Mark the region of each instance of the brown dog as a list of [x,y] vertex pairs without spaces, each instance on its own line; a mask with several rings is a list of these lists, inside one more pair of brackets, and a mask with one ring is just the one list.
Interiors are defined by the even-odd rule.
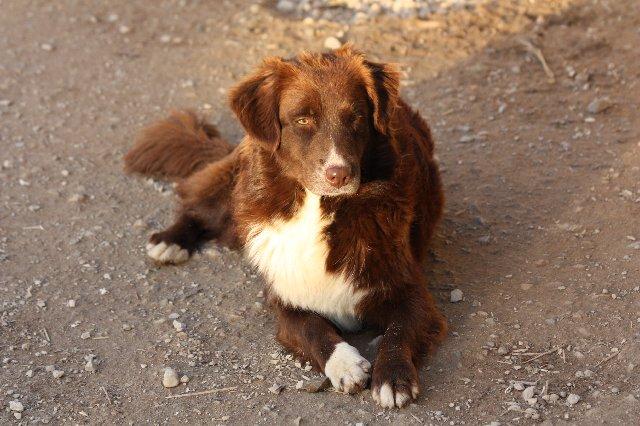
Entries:
[[[421,266],[427,243],[442,212],[443,198],[438,168],[433,159],[433,143],[428,125],[398,97],[398,72],[390,65],[371,62],[348,45],[331,53],[317,54],[303,53],[292,59],[270,58],[232,90],[229,102],[248,134],[235,149],[219,137],[216,130],[190,113],[177,113],[147,129],[126,158],[126,171],[182,179],[177,188],[182,212],[172,227],[151,237],[147,254],[161,263],[181,263],[206,240],[215,239],[227,245],[243,248],[250,262],[260,270],[266,282],[268,297],[278,317],[277,338],[282,345],[326,374],[337,390],[352,394],[366,387],[371,373],[372,396],[383,407],[402,407],[418,395],[418,368],[425,354],[446,336],[446,322],[433,303]],[[340,331],[357,330],[366,325],[383,333],[373,368],[357,349],[344,341]]]

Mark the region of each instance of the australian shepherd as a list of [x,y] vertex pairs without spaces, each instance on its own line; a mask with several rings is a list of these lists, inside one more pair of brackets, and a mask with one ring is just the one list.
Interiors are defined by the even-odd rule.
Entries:
[[[290,59],[270,57],[230,91],[230,104],[247,134],[236,147],[222,139],[215,128],[190,112],[178,112],[144,130],[125,160],[126,172],[169,178],[178,182],[179,214],[173,226],[151,236],[146,253],[158,263],[176,264],[183,262],[208,239],[243,250],[249,262],[260,271],[265,281],[267,298],[277,317],[277,341],[327,376],[336,390],[351,394],[370,386],[374,400],[384,408],[402,407],[417,397],[419,390],[418,369],[425,355],[444,339],[447,324],[428,290],[423,267],[427,245],[443,209],[443,193],[430,130],[423,118],[399,97],[399,71],[390,64],[373,62],[349,45],[328,53],[302,53]],[[373,365],[343,338],[343,333],[367,327],[382,333]]]

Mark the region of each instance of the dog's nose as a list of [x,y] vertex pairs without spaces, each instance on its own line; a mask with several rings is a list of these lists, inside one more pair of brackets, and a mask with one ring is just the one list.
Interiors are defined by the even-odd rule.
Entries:
[[350,181],[351,177],[349,168],[344,166],[329,166],[325,171],[325,176],[327,180],[333,187],[339,188],[345,185]]

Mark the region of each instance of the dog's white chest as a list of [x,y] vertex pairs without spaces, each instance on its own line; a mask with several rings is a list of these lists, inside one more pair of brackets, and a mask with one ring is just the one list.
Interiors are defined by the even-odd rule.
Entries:
[[245,249],[250,261],[258,268],[270,285],[273,292],[287,305],[319,313],[332,321],[341,328],[347,330],[359,329],[360,324],[355,314],[355,307],[364,295],[362,291],[354,291],[352,280],[340,274],[334,274],[326,272],[326,261],[329,250],[328,244],[323,237],[322,230],[330,223],[330,219],[321,217],[320,197],[307,192],[304,203],[289,221],[275,221],[271,223],[254,227],[251,231]]

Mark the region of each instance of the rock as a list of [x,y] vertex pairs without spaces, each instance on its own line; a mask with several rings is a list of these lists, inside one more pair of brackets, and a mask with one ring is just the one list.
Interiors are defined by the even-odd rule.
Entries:
[[83,332],[80,336],[81,339],[86,340],[90,338],[91,336],[90,332]]
[[57,379],[59,379],[63,377],[65,373],[63,370],[53,370],[52,372],[52,376]]
[[498,355],[506,355],[510,352],[510,348],[509,347],[505,345],[500,345],[497,351]]
[[96,371],[95,366],[95,365],[92,358],[90,358],[86,363],[84,366],[84,370],[87,372],[93,373]]
[[287,13],[292,12],[294,11],[296,7],[294,2],[290,0],[279,0],[276,5],[276,7],[279,11]]
[[325,39],[324,44],[324,48],[334,50],[339,48],[343,45],[342,44],[336,37],[330,36]]
[[451,303],[455,303],[459,302],[463,300],[463,292],[459,289],[455,289],[451,291],[450,296],[450,301]]
[[567,404],[567,405],[572,406],[576,404],[580,401],[580,396],[572,393],[568,395],[566,400]]
[[173,368],[168,367],[166,368],[165,368],[163,376],[162,383],[165,388],[173,388],[179,385],[180,381],[179,377],[177,373]]
[[186,375],[184,375],[180,377],[180,382],[184,384],[188,383],[190,380],[190,378]]
[[522,393],[522,398],[527,401],[533,398],[535,393],[535,388],[534,386],[530,386],[526,388],[525,388],[523,392]]
[[24,407],[22,403],[21,402],[17,400],[14,400],[9,402],[9,410],[11,411],[20,413],[24,411]]
[[272,393],[277,395],[281,393],[285,387],[286,386],[276,383],[275,383],[267,390]]
[[613,103],[611,101],[607,96],[602,98],[597,98],[590,102],[587,107],[587,111],[592,114],[599,114],[612,107]]
[[174,320],[173,322],[173,326],[176,331],[181,332],[185,331],[186,327],[186,325],[180,321]]
[[327,377],[319,377],[321,378],[312,379],[305,382],[298,388],[296,385],[296,388],[305,391],[305,392],[314,393],[322,392],[331,386],[331,380]]

